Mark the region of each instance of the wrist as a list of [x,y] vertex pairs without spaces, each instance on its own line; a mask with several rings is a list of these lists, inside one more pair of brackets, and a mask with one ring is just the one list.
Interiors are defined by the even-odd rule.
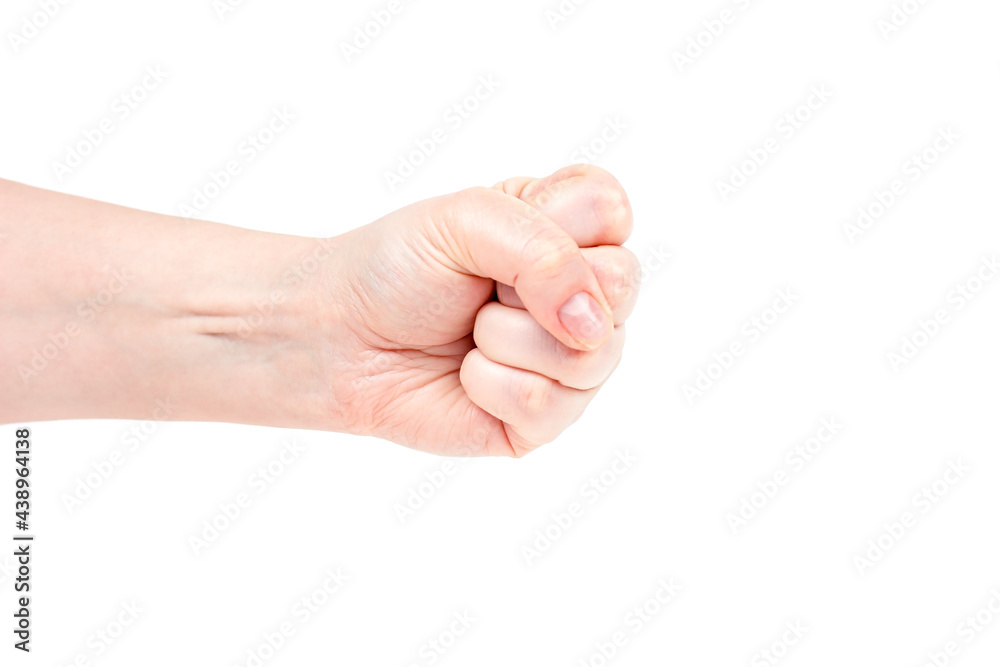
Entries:
[[[243,239],[239,246],[228,245],[229,259],[214,266],[209,263],[207,276],[174,286],[168,301],[177,304],[178,317],[160,321],[160,329],[170,335],[171,329],[179,329],[188,347],[172,378],[172,386],[190,397],[192,405],[183,411],[192,419],[326,430],[346,430],[348,422],[334,399],[341,340],[341,316],[329,297],[328,280],[340,261],[338,239],[316,239],[249,232],[255,239]],[[241,261],[231,256],[243,254],[248,246],[252,248]],[[229,274],[234,258],[241,270]],[[242,237],[246,230],[233,230]]]

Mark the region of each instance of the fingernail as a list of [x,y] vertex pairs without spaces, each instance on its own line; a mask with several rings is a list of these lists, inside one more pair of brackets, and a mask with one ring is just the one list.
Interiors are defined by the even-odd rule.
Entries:
[[592,296],[585,292],[580,292],[571,297],[560,309],[558,315],[561,322],[574,339],[586,347],[590,348],[597,347],[606,340],[610,332],[611,325],[609,317]]

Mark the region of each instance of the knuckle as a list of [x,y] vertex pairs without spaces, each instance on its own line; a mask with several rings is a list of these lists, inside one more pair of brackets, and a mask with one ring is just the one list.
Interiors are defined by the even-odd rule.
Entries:
[[637,287],[641,281],[642,267],[640,260],[632,251],[626,248],[621,248],[622,261],[621,268],[629,281],[631,287]]
[[521,459],[532,453],[536,449],[512,444],[510,454],[512,458],[517,459]]
[[632,287],[633,276],[630,271],[629,267],[625,266],[617,262],[607,262],[601,267],[602,281],[602,287],[605,291],[605,295],[609,298],[618,297],[627,294]]
[[606,365],[593,360],[590,360],[585,364],[574,370],[571,374],[568,386],[575,389],[582,390],[588,390],[598,386],[606,379],[607,370]]
[[473,341],[477,348],[481,348],[484,340],[485,331],[488,326],[488,314],[485,305],[476,315],[473,326]]
[[554,350],[554,355],[557,366],[561,371],[561,376],[569,380],[579,377],[582,369],[589,363],[588,357],[594,353],[573,349],[550,337]]
[[475,203],[480,203],[484,201],[492,201],[498,193],[494,190],[484,186],[473,186],[460,191],[456,195],[463,200]]
[[482,186],[474,186],[446,196],[450,220],[459,221],[474,219],[473,215],[484,207],[491,206],[495,200],[496,196],[500,194],[496,191]]
[[567,348],[568,353],[561,352],[562,384],[578,390],[589,390],[597,387],[605,382],[617,365],[622,353],[624,334],[616,329],[615,333],[611,339],[597,350],[581,352]]
[[535,229],[528,234],[522,244],[522,256],[536,278],[543,280],[552,279],[562,273],[578,252],[578,248],[571,238],[560,230],[549,225],[536,225]]
[[626,238],[632,233],[633,217],[630,201],[621,183],[609,172],[592,165],[581,175],[592,183],[593,204],[598,210],[601,219],[605,222],[609,229],[609,236],[619,239]]
[[480,348],[484,347],[491,339],[490,332],[494,334],[491,338],[496,339],[498,317],[502,312],[498,309],[504,307],[493,301],[482,306],[476,315],[473,328],[473,342]]
[[610,276],[611,285],[616,295],[623,299],[638,291],[641,284],[642,268],[638,258],[630,250],[622,248],[617,261],[608,263],[607,271]]
[[536,376],[527,376],[518,380],[514,390],[515,399],[526,417],[530,419],[544,415],[549,409],[552,396],[552,384],[543,378]]
[[519,459],[523,458],[536,451],[542,446],[551,441],[538,441],[534,435],[530,440],[518,434],[516,437],[511,439],[511,454],[512,458]]
[[615,315],[616,323],[623,321],[631,311],[638,296],[642,281],[642,267],[634,253],[624,248],[616,248],[614,254],[610,256],[603,256],[593,265],[603,291]]
[[604,205],[609,219],[621,228],[621,234],[627,237],[632,231],[632,214],[630,202],[624,188],[612,177],[604,189]]

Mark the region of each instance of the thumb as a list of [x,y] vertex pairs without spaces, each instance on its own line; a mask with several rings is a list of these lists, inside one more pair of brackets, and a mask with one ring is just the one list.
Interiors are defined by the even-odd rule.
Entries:
[[570,235],[538,210],[519,199],[488,188],[473,188],[449,196],[443,223],[450,243],[446,243],[444,250],[461,271],[488,278],[514,287],[529,312],[541,326],[566,346],[580,350],[593,350],[610,338],[613,330],[611,311],[593,271]]

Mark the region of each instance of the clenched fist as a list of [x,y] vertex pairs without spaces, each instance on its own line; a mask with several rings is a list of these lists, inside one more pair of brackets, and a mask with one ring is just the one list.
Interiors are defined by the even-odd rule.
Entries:
[[335,398],[349,417],[350,429],[432,452],[522,455],[551,440],[577,419],[620,360],[625,338],[624,323],[637,297],[639,266],[634,254],[620,246],[631,232],[632,214],[625,192],[614,178],[596,167],[573,166],[544,179],[515,178],[489,188],[476,188],[412,205],[342,237],[344,258],[334,270],[330,302],[344,322],[343,372],[334,380]]

